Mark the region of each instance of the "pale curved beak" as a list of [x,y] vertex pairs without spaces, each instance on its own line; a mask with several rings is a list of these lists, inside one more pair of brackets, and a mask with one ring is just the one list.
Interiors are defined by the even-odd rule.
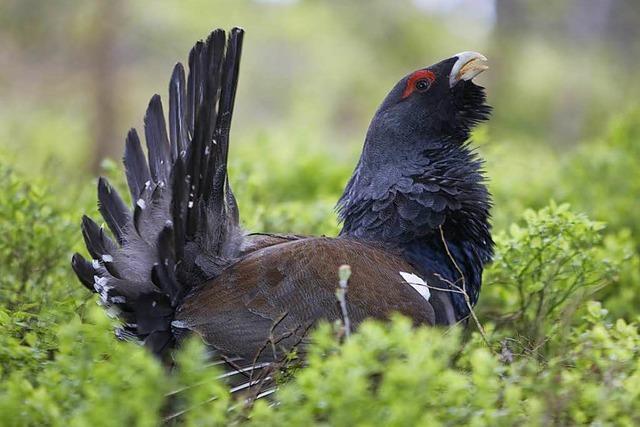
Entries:
[[489,68],[486,64],[487,58],[483,55],[479,53],[470,51],[466,51],[453,56],[458,58],[452,68],[450,75],[450,87],[454,87],[459,81],[463,80],[467,81],[472,79]]

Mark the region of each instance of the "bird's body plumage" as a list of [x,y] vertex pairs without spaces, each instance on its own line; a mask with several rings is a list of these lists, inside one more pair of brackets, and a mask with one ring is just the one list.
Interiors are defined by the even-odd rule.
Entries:
[[[265,343],[265,338],[271,334],[279,338],[277,349],[291,349],[294,344],[301,341],[316,319],[335,320],[342,318],[335,294],[338,282],[338,266],[348,264],[353,272],[348,285],[348,316],[356,324],[369,317],[384,319],[395,311],[415,319],[416,324],[435,324],[433,308],[415,289],[408,285],[400,273],[418,273],[415,269],[398,255],[372,245],[345,238],[306,238],[266,247],[250,253],[227,268],[217,277],[186,297],[176,314],[174,326],[194,331],[200,334],[208,344],[226,354],[251,359]],[[371,281],[375,276],[376,286],[371,286]]]

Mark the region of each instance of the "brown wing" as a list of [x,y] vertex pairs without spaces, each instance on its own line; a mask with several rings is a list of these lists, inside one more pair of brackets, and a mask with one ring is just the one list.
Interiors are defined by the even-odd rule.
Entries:
[[[175,326],[197,332],[210,345],[228,355],[236,355],[251,360],[272,336],[277,348],[287,351],[301,340],[310,326],[319,319],[335,320],[341,317],[335,294],[338,283],[338,267],[343,264],[350,264],[352,271],[347,294],[348,314],[354,326],[368,317],[387,318],[393,311],[412,317],[417,324],[435,324],[435,315],[432,305],[402,278],[400,272],[416,273],[414,269],[402,259],[381,249],[347,239],[309,238],[270,246],[254,251],[227,269],[218,277],[187,297],[177,312]],[[269,356],[273,357],[269,346]]]

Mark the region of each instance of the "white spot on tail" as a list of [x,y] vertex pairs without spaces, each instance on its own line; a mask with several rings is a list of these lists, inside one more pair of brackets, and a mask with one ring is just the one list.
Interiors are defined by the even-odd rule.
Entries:
[[429,302],[430,296],[430,291],[428,286],[426,282],[420,277],[415,274],[400,271],[399,273],[408,284],[412,286],[415,290],[419,292],[422,297]]
[[183,321],[177,320],[175,320],[171,322],[171,326],[175,327],[176,328],[183,329],[187,328],[187,323]]
[[100,277],[94,274],[94,287],[95,291],[99,294],[102,301],[107,304],[109,303],[108,299],[109,297],[108,292],[113,288],[108,285],[108,279],[105,277]]
[[114,304],[123,304],[127,301],[126,300],[124,296],[114,296],[110,298],[109,297],[110,302]]
[[139,206],[143,211],[146,207],[146,202],[142,199],[138,199],[137,203],[136,201],[137,206]]
[[112,256],[108,254],[104,254],[103,256],[102,254],[102,260],[105,262],[113,262],[113,258]]

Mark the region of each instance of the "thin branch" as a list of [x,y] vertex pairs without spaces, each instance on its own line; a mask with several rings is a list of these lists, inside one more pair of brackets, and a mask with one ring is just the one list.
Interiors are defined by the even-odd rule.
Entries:
[[478,318],[474,310],[467,292],[465,279],[462,271],[450,251],[444,235],[442,224],[439,227],[441,239],[445,248],[447,254],[458,272],[460,276],[459,280],[463,283],[461,288],[449,280],[442,278],[442,279],[455,289],[460,290],[464,297],[464,299],[470,314],[474,321],[480,333],[483,340],[489,349],[493,352],[493,349],[489,342],[483,327]]
[[273,357],[274,361],[277,360],[277,354],[275,346],[276,342],[274,342],[274,332],[276,327],[288,316],[289,312],[285,311],[277,318],[275,322],[273,322],[270,328],[268,337],[255,355],[253,359],[252,365],[256,365],[259,358],[266,349],[269,344],[271,344],[272,351],[273,353]]
[[347,339],[350,337],[351,329],[351,325],[347,309],[346,297],[348,286],[348,281],[351,275],[351,270],[350,266],[345,264],[339,267],[339,287],[336,291],[336,298],[338,299],[340,306],[343,320],[344,332]]

